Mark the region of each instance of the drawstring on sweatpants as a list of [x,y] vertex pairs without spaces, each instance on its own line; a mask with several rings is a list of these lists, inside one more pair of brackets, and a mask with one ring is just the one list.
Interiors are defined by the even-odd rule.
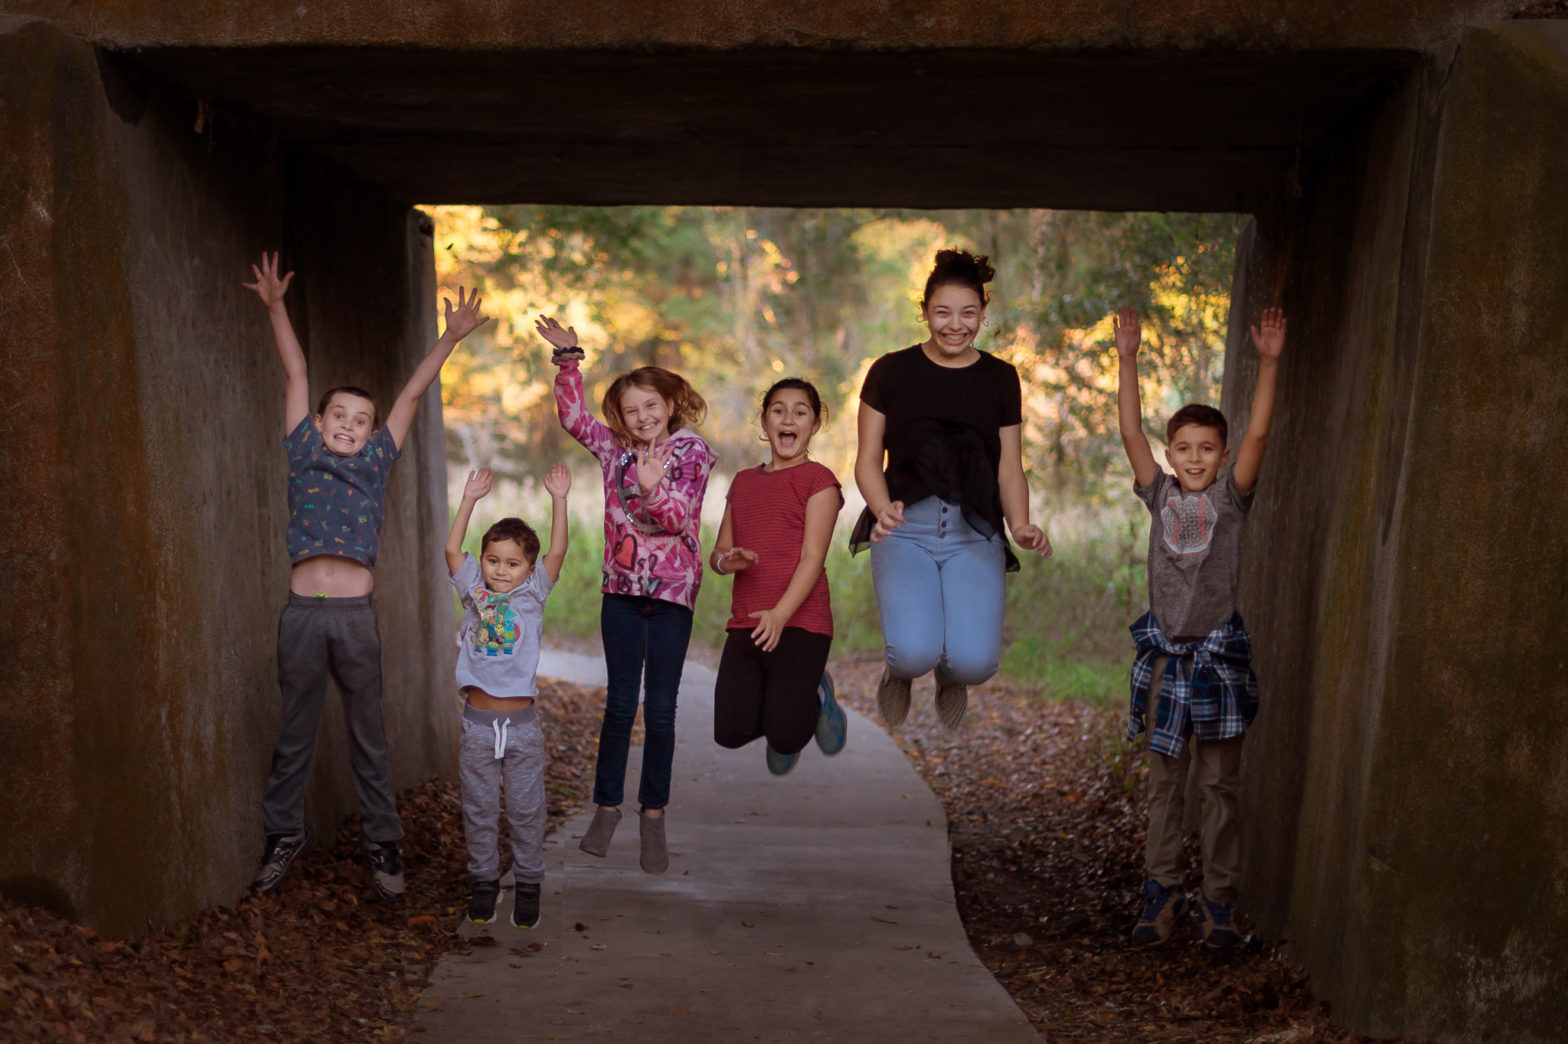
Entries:
[[495,760],[503,760],[505,756],[510,722],[508,718],[498,718],[490,722],[495,736],[494,754]]

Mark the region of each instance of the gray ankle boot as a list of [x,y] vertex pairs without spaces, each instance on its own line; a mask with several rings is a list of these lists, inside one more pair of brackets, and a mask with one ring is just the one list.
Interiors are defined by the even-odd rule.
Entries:
[[620,809],[607,809],[601,806],[596,808],[594,816],[588,829],[582,839],[579,846],[584,852],[601,858],[606,856],[612,837],[621,818]]
[[641,843],[640,864],[643,871],[652,874],[662,874],[667,870],[669,862],[665,831],[665,816],[653,817],[640,813],[640,839]]

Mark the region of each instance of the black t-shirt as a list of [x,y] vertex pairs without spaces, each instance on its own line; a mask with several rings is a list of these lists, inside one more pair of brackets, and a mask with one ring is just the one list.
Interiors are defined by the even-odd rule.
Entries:
[[886,418],[884,441],[887,458],[885,473],[890,498],[910,504],[933,495],[961,503],[967,521],[982,534],[1002,533],[1003,517],[997,478],[1001,452],[1000,429],[1021,423],[1021,387],[1015,367],[984,352],[968,367],[948,368],[931,361],[919,344],[878,358],[868,372],[859,398]]

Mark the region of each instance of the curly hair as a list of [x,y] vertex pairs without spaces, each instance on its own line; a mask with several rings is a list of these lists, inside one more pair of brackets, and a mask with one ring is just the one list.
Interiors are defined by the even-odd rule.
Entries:
[[1188,425],[1195,425],[1217,429],[1222,449],[1227,444],[1228,434],[1228,427],[1226,419],[1220,410],[1205,404],[1189,404],[1182,407],[1171,416],[1166,427],[1167,443],[1172,442],[1177,431]]
[[983,306],[991,301],[984,286],[995,278],[995,270],[988,256],[975,254],[960,248],[948,248],[937,252],[932,270],[928,276],[920,304],[923,312],[935,290],[943,286],[951,285],[970,288],[975,291]]
[[620,402],[629,388],[636,387],[651,391],[663,398],[670,408],[668,429],[671,434],[683,428],[701,424],[707,413],[707,403],[684,378],[677,374],[658,366],[643,366],[618,376],[605,392],[602,402],[602,412],[607,424],[619,442],[630,447],[638,441],[627,428],[621,415]]
[[495,522],[484,534],[481,541],[481,556],[492,543],[503,540],[512,540],[518,544],[527,560],[531,565],[535,563],[540,549],[540,541],[538,535],[526,522],[516,517],[506,517]]

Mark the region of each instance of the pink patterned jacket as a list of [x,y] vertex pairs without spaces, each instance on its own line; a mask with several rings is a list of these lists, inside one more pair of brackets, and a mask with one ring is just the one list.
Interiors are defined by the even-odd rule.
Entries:
[[583,380],[577,360],[567,360],[553,382],[558,414],[565,430],[594,454],[603,469],[605,494],[603,592],[655,598],[694,608],[703,573],[700,539],[701,508],[711,469],[718,457],[698,434],[684,429],[670,435],[675,451],[665,478],[645,496],[637,484],[633,451],[619,444],[610,428],[594,417],[585,400]]

